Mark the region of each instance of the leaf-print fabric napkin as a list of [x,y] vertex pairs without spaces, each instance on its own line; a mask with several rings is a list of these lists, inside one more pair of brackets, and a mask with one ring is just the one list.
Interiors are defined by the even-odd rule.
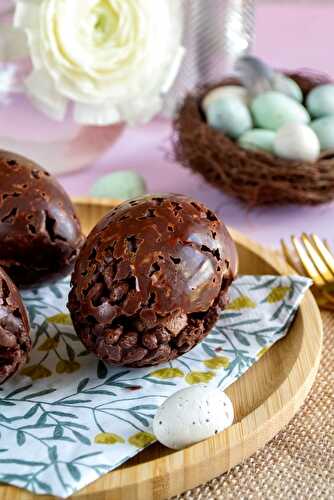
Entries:
[[286,334],[301,300],[311,281],[303,277],[243,276],[232,285],[230,305],[206,339],[190,352],[168,364],[153,368],[135,369],[108,367],[86,352],[74,332],[66,307],[69,284],[67,280],[47,288],[24,293],[24,300],[30,314],[34,347],[30,361],[20,373],[0,387],[0,481],[13,484],[37,493],[47,493],[65,498],[127,460],[155,440],[151,430],[152,419],[158,406],[175,391],[190,384],[205,382],[224,389],[241,376],[274,343]]

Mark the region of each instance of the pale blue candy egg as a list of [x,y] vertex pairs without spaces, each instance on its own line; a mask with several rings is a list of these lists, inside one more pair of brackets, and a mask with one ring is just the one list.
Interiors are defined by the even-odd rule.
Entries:
[[286,95],[292,98],[301,103],[302,103],[303,99],[303,93],[301,89],[297,83],[291,78],[285,75],[280,73],[276,73],[274,77],[273,84],[273,90],[277,91]]
[[273,153],[273,144],[275,137],[276,133],[271,130],[257,129],[251,129],[240,136],[238,140],[239,145],[244,149],[251,150],[261,150],[266,152]]
[[284,94],[274,91],[268,91],[255,97],[251,104],[251,109],[255,123],[258,127],[271,130],[277,130],[286,123],[291,122],[295,122],[307,124],[310,120],[307,110],[298,102],[294,99]]
[[209,91],[205,96],[202,101],[202,108],[206,114],[209,105],[213,102],[221,99],[227,97],[233,97],[237,98],[242,101],[243,101],[247,106],[249,102],[249,98],[248,94],[247,89],[239,85],[224,85],[215,88]]
[[146,190],[146,186],[144,178],[134,171],[115,171],[98,179],[91,188],[90,192],[92,196],[103,198],[110,198],[114,199],[125,200],[145,194]]
[[309,93],[306,99],[307,108],[310,114],[314,117],[320,117],[329,115],[334,114],[334,84],[324,84],[316,87],[311,91]]
[[316,134],[320,142],[321,150],[334,149],[334,115],[323,117],[313,121],[310,125],[313,130]]
[[219,130],[231,138],[236,139],[244,132],[252,127],[252,119],[248,107],[238,97],[228,96],[212,101],[208,106],[206,115],[208,124],[212,127]]

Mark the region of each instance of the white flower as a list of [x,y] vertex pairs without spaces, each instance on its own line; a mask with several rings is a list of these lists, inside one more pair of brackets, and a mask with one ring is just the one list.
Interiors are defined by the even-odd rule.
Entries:
[[182,32],[181,0],[17,0],[14,24],[26,32],[33,66],[33,70],[25,82],[27,92],[38,107],[55,119],[62,120],[65,116],[69,102],[73,102],[75,120],[80,123],[105,125],[123,121],[130,123],[149,121],[162,107],[162,96],[166,83],[172,83],[182,58],[180,43]]

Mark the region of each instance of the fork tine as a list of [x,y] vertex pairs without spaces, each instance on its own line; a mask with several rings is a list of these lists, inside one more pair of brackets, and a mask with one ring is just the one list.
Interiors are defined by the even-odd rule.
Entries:
[[316,247],[326,263],[326,264],[330,270],[334,273],[334,259],[332,254],[328,248],[327,247],[316,234],[312,234],[312,238]]
[[326,282],[330,283],[334,281],[334,276],[330,270],[327,266],[321,254],[315,249],[306,233],[303,233],[301,238],[304,245],[310,258],[317,269],[325,281]]
[[288,248],[284,240],[282,239],[280,240],[282,251],[282,252],[287,263],[298,273],[299,273],[299,270],[298,270],[296,265],[292,258]]
[[291,239],[292,243],[304,267],[306,272],[311,278],[317,286],[321,286],[325,285],[325,282],[314,265],[312,261],[308,255],[302,243],[292,234]]

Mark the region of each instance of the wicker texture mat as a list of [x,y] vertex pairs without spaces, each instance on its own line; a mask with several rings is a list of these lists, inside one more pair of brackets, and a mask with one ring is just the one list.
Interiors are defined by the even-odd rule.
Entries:
[[334,342],[334,314],[323,312],[322,316],[324,324],[324,344],[321,365],[315,382],[310,394],[300,411],[287,427],[282,430],[266,447],[241,464],[222,476],[177,497],[177,500],[203,500],[226,499],[240,500],[263,499],[294,499],[298,500],[311,499],[334,499]]

